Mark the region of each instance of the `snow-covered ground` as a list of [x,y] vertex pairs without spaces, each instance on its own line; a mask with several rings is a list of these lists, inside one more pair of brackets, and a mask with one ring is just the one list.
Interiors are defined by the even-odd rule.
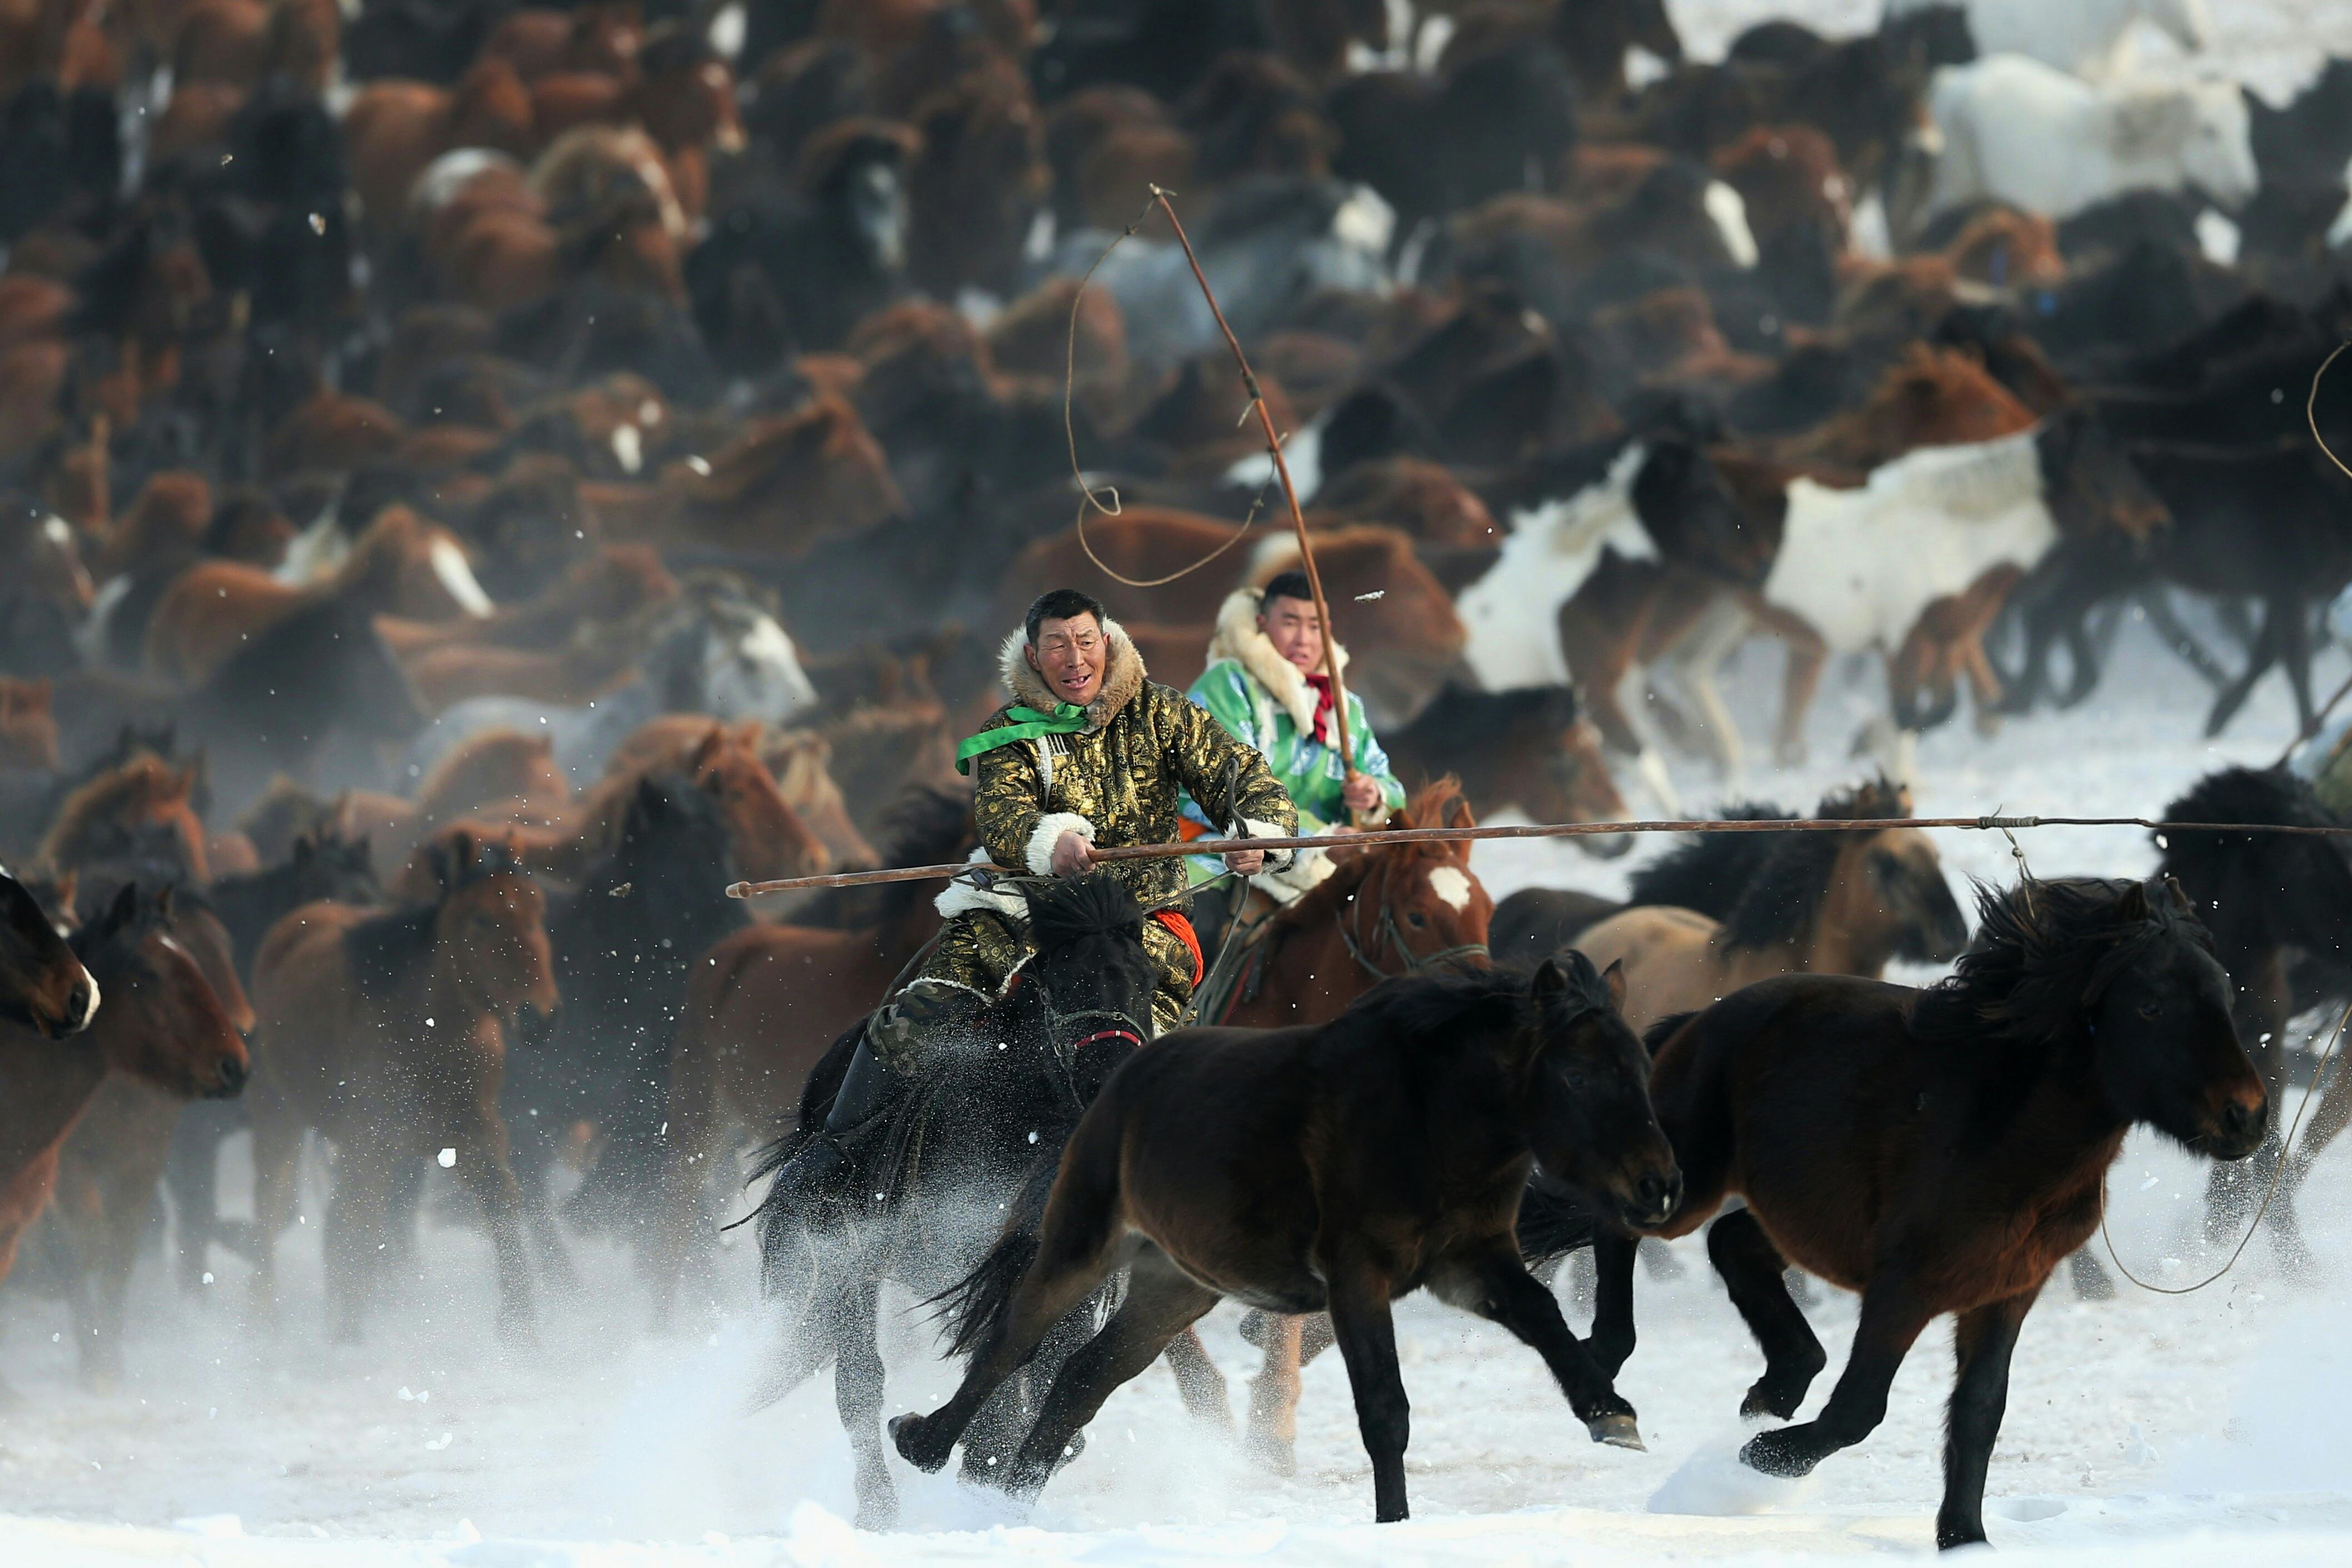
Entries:
[[[1110,1400],[1087,1452],[1024,1520],[940,1480],[902,1474],[903,1531],[853,1532],[847,1451],[823,1379],[763,1412],[744,1409],[767,1343],[744,1245],[730,1250],[727,1291],[708,1325],[672,1339],[646,1334],[646,1294],[621,1253],[582,1247],[583,1296],[549,1302],[538,1350],[510,1353],[496,1339],[487,1243],[464,1226],[434,1225],[408,1299],[383,1308],[363,1349],[331,1345],[320,1313],[315,1190],[288,1251],[289,1305],[274,1325],[248,1315],[243,1266],[226,1258],[202,1298],[181,1298],[150,1260],[135,1284],[125,1387],[103,1396],[79,1389],[63,1309],[16,1288],[0,1298],[0,1361],[17,1399],[0,1408],[0,1563],[10,1564],[464,1564],[473,1568],[655,1563],[911,1564],[1021,1558],[1064,1563],[1805,1563],[1931,1549],[1949,1334],[1932,1331],[1897,1378],[1885,1426],[1800,1487],[1764,1486],[1728,1459],[1742,1434],[1734,1412],[1759,1359],[1693,1241],[1677,1244],[1681,1278],[1641,1281],[1642,1345],[1620,1382],[1640,1410],[1647,1454],[1591,1445],[1532,1354],[1492,1327],[1417,1298],[1401,1308],[1398,1334],[1414,1413],[1412,1523],[1373,1529],[1369,1473],[1337,1356],[1307,1369],[1296,1478],[1269,1478],[1181,1413],[1168,1374],[1155,1369]],[[2012,1561],[2158,1567],[2255,1556],[2277,1564],[2352,1561],[2352,1147],[2322,1164],[2303,1206],[2321,1273],[2289,1281],[2259,1239],[2233,1274],[2200,1294],[2079,1302],[2061,1280],[2026,1326],[1988,1493],[1990,1535]],[[2089,709],[2016,723],[1990,740],[1954,726],[1921,747],[1923,812],[2149,813],[2210,767],[2272,758],[2292,728],[2283,689],[2267,685],[2219,746],[2196,738],[2206,690],[2162,653],[2137,641]],[[2114,1245],[2145,1276],[2187,1281],[2218,1263],[2200,1239],[2201,1169],[2176,1150],[2135,1137],[2112,1179]],[[2212,0],[2219,65],[2274,92],[2292,88],[2328,48],[2352,54],[2352,0]],[[1845,742],[1872,707],[1871,683],[1833,673],[1818,712],[1811,767],[1758,774],[1748,788],[1797,807],[1856,773]],[[1876,0],[1672,0],[1701,55],[1761,15],[1798,15],[1832,27],[1865,24]],[[1476,866],[1497,894],[1535,882],[1617,891],[1630,862],[1605,865],[1554,844],[1482,845]],[[2037,872],[2142,873],[2152,852],[2131,831],[2050,830],[2025,836]],[[889,1409],[927,1407],[951,1382],[904,1300],[893,1304]],[[1766,729],[1775,655],[1751,648],[1732,678],[1752,741]],[[1956,873],[2004,880],[2013,868],[1998,836],[1948,833],[1941,846]],[[1212,1354],[1237,1379],[1255,1361],[1224,1308],[1203,1325]],[[1854,1316],[1851,1300],[1828,1291],[1811,1314],[1836,1366]],[[227,1204],[247,1203],[240,1143],[231,1146]],[[1721,792],[1689,768],[1680,780],[1695,807]],[[2347,666],[2331,653],[2320,674],[2329,690]]]

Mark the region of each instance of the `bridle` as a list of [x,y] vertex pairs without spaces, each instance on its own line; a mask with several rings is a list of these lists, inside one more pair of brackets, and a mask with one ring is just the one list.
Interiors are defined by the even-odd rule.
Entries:
[[[1334,924],[1349,954],[1377,983],[1472,956],[1487,957],[1491,953],[1486,942],[1462,943],[1418,955],[1412,949],[1395,918],[1389,898],[1388,867],[1382,868],[1377,930],[1372,944],[1367,945],[1339,909],[1333,910]],[[1403,958],[1403,967],[1393,971],[1382,968],[1370,955],[1367,946],[1375,948],[1383,941]],[[1364,903],[1362,886],[1347,900],[1355,909],[1356,925],[1360,925]]]

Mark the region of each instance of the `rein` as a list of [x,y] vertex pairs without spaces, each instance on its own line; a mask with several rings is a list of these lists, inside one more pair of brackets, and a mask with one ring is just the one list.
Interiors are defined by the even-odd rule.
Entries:
[[[1403,968],[1391,972],[1376,964],[1341,912],[1334,910],[1333,920],[1348,953],[1377,982],[1398,977],[1468,956],[1490,957],[1489,944],[1483,942],[1459,944],[1423,954],[1414,954],[1397,923],[1389,896],[1388,868],[1383,867],[1376,942],[1385,941],[1403,958]],[[1360,890],[1348,901],[1357,907],[1357,923],[1360,925],[1363,902]]]

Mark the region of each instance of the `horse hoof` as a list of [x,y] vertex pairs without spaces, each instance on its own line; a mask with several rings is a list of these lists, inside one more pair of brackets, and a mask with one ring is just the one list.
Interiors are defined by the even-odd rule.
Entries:
[[1247,1450],[1254,1462],[1277,1477],[1289,1478],[1297,1474],[1295,1441],[1255,1432],[1247,1441]]
[[1629,1413],[1616,1413],[1597,1417],[1588,1422],[1588,1427],[1595,1442],[1640,1451],[1647,1451],[1640,1437],[1635,1416]]
[[905,1460],[925,1473],[935,1473],[943,1468],[952,1446],[952,1442],[941,1443],[930,1436],[928,1419],[919,1415],[908,1414],[891,1418],[887,1427],[894,1446]]
[[1240,1333],[1245,1343],[1261,1350],[1265,1347],[1268,1314],[1258,1309],[1250,1309],[1243,1315],[1239,1327]]
[[1787,1437],[1790,1428],[1780,1428],[1756,1435],[1740,1449],[1739,1458],[1744,1465],[1763,1474],[1786,1479],[1800,1478],[1811,1472],[1812,1466]]

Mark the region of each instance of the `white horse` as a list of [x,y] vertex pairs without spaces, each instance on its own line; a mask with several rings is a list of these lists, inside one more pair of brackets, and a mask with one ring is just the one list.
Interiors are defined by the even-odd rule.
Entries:
[[[2047,499],[2048,485],[2038,427],[1983,443],[1922,448],[1878,467],[1861,488],[1837,489],[1801,476],[1789,484],[1784,539],[1760,592],[1765,602],[1804,622],[1832,653],[1891,653],[1904,643],[1932,601],[1960,592],[1993,569],[2006,564],[2031,572],[2061,537]],[[1714,681],[1717,665],[1748,632],[1747,615],[1726,601],[1725,613],[1709,617],[1668,658],[1708,718],[1727,773],[1738,767],[1737,732]],[[1895,777],[1908,781],[1914,737],[1887,724],[1873,726]]]
[[499,727],[551,736],[556,760],[577,787],[600,779],[612,754],[640,726],[667,712],[691,712],[728,720],[755,720],[781,728],[819,701],[788,634],[772,615],[738,594],[689,581],[688,597],[659,632],[635,680],[580,707],[565,707],[508,696],[476,697],[454,705],[436,716],[412,745],[408,758],[412,779],[428,773],[443,757],[474,734]]
[[[1979,57],[2001,54],[2021,55],[2084,78],[2097,78],[2128,68],[2133,58],[2133,33],[2143,21],[2168,36],[2185,53],[2204,50],[2212,33],[2206,0],[1959,0]],[[1956,0],[1888,0],[1885,14],[1892,17]]]
[[1940,139],[1922,215],[1988,196],[2059,219],[2135,187],[2179,191],[2194,185],[2225,207],[2237,207],[2253,195],[2260,178],[2252,148],[2249,112],[2240,88],[2223,81],[2179,82],[2138,78],[2093,85],[2031,58],[2006,54],[1937,71],[1928,102]]

